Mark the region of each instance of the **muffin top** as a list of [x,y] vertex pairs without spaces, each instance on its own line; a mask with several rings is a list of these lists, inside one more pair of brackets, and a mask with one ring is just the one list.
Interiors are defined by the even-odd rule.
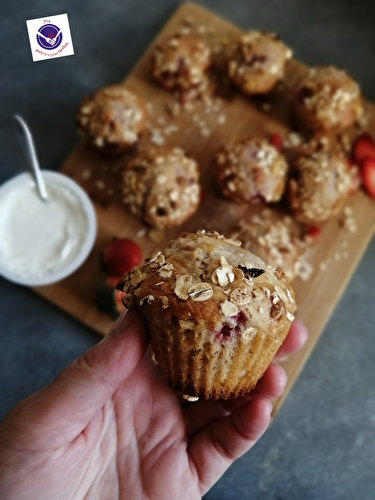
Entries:
[[236,140],[220,149],[215,158],[215,175],[218,186],[223,196],[238,203],[245,202],[256,202],[262,199],[267,202],[275,202],[280,200],[284,191],[288,166],[285,159],[276,148],[271,145],[268,140],[259,138],[247,138],[249,139]]
[[173,241],[168,248],[151,256],[141,267],[135,268],[121,279],[118,288],[126,292],[124,303],[127,308],[137,306],[150,322],[155,314],[163,314],[164,321],[178,322],[188,328],[199,327],[212,332],[220,342],[224,342],[244,332],[251,333],[252,329],[260,329],[270,333],[284,327],[292,321],[295,307],[295,298],[293,290],[281,269],[268,267],[263,261],[240,246],[240,241],[227,239],[215,232],[198,231],[195,235],[188,233]]
[[311,69],[306,77],[299,82],[294,95],[294,104],[299,120],[304,123],[306,127],[315,130],[331,130],[340,131],[350,126],[353,122],[359,118],[361,111],[361,107],[360,90],[358,84],[349,77],[345,72],[333,67],[322,67]]
[[169,38],[160,44],[156,46],[152,55],[152,73],[154,78],[165,88],[179,90],[186,90],[200,85],[204,82],[206,77],[205,72],[210,62],[210,51],[206,45],[197,38],[190,36],[182,36],[178,34]]
[[289,182],[289,205],[297,220],[308,223],[315,223],[323,221],[336,214],[342,207],[348,195],[352,183],[350,171],[345,157],[330,138],[324,136],[320,136],[310,140],[294,163],[295,170],[293,177]]
[[250,32],[240,35],[230,50],[231,54],[229,58],[228,67],[228,73],[231,80],[245,92],[251,94],[263,94],[269,92],[275,84],[283,75],[285,61],[292,56],[292,52],[279,39],[276,35],[251,31]]
[[161,229],[181,223],[194,213],[199,203],[200,188],[199,183],[199,173],[197,163],[192,159],[187,157],[180,148],[159,148],[153,147],[138,153],[131,161],[124,166],[123,175],[123,201],[128,206],[132,213],[139,217],[148,224]]
[[122,85],[113,85],[108,87],[104,88],[85,98],[81,104],[77,113],[77,122],[79,130],[85,139],[94,146],[100,149],[110,152],[115,152],[120,151],[135,144],[143,131],[146,123],[146,111],[144,102],[139,96],[127,89]]

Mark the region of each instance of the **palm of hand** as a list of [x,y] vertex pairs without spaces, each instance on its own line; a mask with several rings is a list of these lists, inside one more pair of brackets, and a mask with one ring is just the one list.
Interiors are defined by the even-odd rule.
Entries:
[[[281,394],[286,378],[279,366],[271,365],[253,393],[243,398],[227,402],[204,401],[182,407],[175,393],[167,387],[158,368],[152,363],[149,351],[143,356],[148,341],[138,335],[143,326],[133,319],[127,329],[134,328],[135,333],[124,349],[118,349],[119,332],[115,333],[104,349],[97,346],[77,361],[51,385],[20,403],[1,423],[0,456],[0,482],[4,487],[5,499],[119,499],[199,499],[230,465],[232,461],[246,451],[260,436],[268,425],[271,406],[268,400]],[[304,341],[303,335],[296,329],[287,351],[293,350]],[[83,378],[82,387],[76,388],[79,375]],[[109,357],[112,361],[110,373],[106,373]],[[124,372],[124,362],[129,364]],[[104,366],[102,374],[100,364]]]

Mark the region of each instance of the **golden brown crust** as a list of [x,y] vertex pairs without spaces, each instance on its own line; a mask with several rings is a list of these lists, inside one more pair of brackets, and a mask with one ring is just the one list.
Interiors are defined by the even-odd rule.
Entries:
[[124,202],[129,208],[132,213],[151,226],[161,229],[180,224],[190,217],[198,208],[200,191],[198,166],[195,161],[185,156],[182,150],[177,148],[150,148],[139,153],[128,163],[124,166],[123,175],[123,188]]
[[257,202],[262,199],[267,202],[275,202],[280,200],[284,191],[288,167],[285,158],[267,140],[258,138],[248,138],[240,140],[236,140],[220,149],[215,158],[215,176],[217,184],[223,196],[237,203],[250,202]]
[[141,266],[122,278],[118,287],[127,293],[127,304],[137,307],[146,318],[150,332],[156,359],[166,376],[170,385],[186,394],[208,398],[225,398],[238,396],[252,389],[263,374],[288,332],[295,307],[294,292],[282,272],[268,267],[260,259],[239,247],[237,241],[227,240],[217,233],[207,233],[203,231],[196,234],[185,234],[176,240],[163,252],[157,252]]
[[79,131],[86,141],[95,147],[107,153],[119,153],[135,145],[145,128],[147,118],[145,104],[143,100],[136,94],[119,84],[103,88],[94,93],[83,100],[78,110],[76,119]]
[[293,103],[295,112],[297,119],[305,129],[316,131],[330,131],[339,132],[347,128],[351,125],[360,117],[362,110],[361,98],[359,86],[344,72],[332,67],[322,67],[311,69],[307,77],[300,81],[294,93]]
[[301,155],[296,160],[294,165],[295,169],[294,178],[289,181],[288,190],[289,206],[296,219],[302,222],[313,224],[322,222],[335,215],[341,210],[348,196],[351,186],[351,177],[346,158],[329,138],[324,136],[315,137],[305,146]]
[[190,36],[184,37],[178,34],[167,39],[156,47],[152,54],[152,76],[166,89],[185,91],[207,85],[207,79],[206,70],[210,63],[210,51],[206,45],[197,38]]
[[231,48],[228,64],[228,73],[231,80],[240,88],[248,94],[264,94],[270,92],[275,85],[283,76],[285,61],[293,55],[290,50],[275,35],[252,31],[240,35]]

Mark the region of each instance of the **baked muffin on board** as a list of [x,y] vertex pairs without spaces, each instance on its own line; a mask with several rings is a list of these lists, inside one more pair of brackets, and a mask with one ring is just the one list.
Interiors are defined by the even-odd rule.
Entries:
[[180,224],[190,217],[198,207],[200,199],[199,172],[197,163],[192,159],[187,157],[180,148],[162,148],[152,147],[140,152],[123,166],[123,200],[133,214],[140,218],[150,226],[161,229]]
[[233,228],[229,233],[229,237],[242,241],[242,246],[246,249],[262,258],[266,263],[275,267],[280,267],[283,271],[288,279],[291,280],[297,276],[304,280],[308,280],[312,271],[312,267],[309,261],[309,246],[305,237],[305,229],[291,217],[279,211],[273,210],[267,208],[256,214],[241,219]]
[[192,36],[182,36],[177,34],[170,37],[157,45],[152,54],[152,76],[165,88],[181,92],[181,96],[186,96],[187,91],[195,89],[202,93],[207,88],[208,80],[206,72],[211,60],[210,50],[202,41]]
[[281,270],[268,267],[264,262],[239,246],[240,242],[226,239],[216,232],[210,233],[200,231],[195,234],[185,233],[162,252],[157,252],[140,267],[135,268],[121,279],[117,287],[126,292],[123,303],[127,307],[137,307],[146,318],[156,359],[171,386],[189,397],[218,398],[227,398],[239,396],[253,389],[265,371],[287,334],[294,316],[295,304],[294,292]]
[[349,77],[345,72],[333,67],[321,67],[310,70],[307,76],[300,81],[295,90],[293,98],[293,102],[295,114],[298,121],[304,129],[315,131],[339,132],[347,128],[360,118],[362,112],[362,108],[360,90],[358,84]]
[[285,62],[292,56],[292,52],[280,41],[277,35],[250,31],[239,36],[235,41],[229,51],[228,74],[232,82],[247,94],[265,94],[271,91],[276,84],[283,76]]
[[146,125],[146,108],[143,99],[120,84],[104,87],[84,99],[79,107],[76,119],[79,131],[82,136],[89,144],[106,153],[120,153],[128,149],[136,144]]
[[220,148],[214,160],[215,176],[218,187],[223,196],[237,203],[256,203],[262,200],[269,202],[276,202],[280,200],[284,191],[288,166],[286,160],[281,154],[268,140],[255,137],[235,140]]
[[288,191],[288,199],[291,212],[298,221],[310,224],[314,224],[322,222],[337,214],[344,205],[352,186],[352,176],[348,166],[347,159],[337,146],[334,140],[326,136],[317,136],[309,141],[303,148],[300,155],[294,162],[293,178],[289,180]]

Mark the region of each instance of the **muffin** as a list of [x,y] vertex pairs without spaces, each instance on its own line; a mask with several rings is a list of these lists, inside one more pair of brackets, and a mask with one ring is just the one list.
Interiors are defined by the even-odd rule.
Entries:
[[264,209],[258,214],[242,218],[233,228],[229,233],[229,236],[234,239],[241,240],[243,247],[257,255],[261,258],[268,264],[274,267],[280,267],[283,271],[288,279],[291,280],[297,276],[304,280],[308,280],[312,272],[312,268],[308,260],[309,255],[307,242],[305,238],[305,229],[298,223],[289,216],[285,215],[278,211],[268,209]]
[[300,156],[295,160],[293,176],[288,185],[288,200],[291,211],[298,221],[313,224],[322,222],[337,214],[343,206],[351,189],[352,182],[351,175],[346,158],[334,142],[327,137],[321,136],[311,140],[306,146]]
[[171,90],[180,91],[182,95],[186,95],[187,91],[194,89],[201,91],[206,89],[208,80],[207,79],[206,71],[210,63],[210,51],[206,45],[197,38],[190,36],[182,36],[178,34],[167,39],[156,47],[152,54],[152,75],[163,87]]
[[159,148],[153,147],[138,153],[131,161],[119,168],[123,168],[123,200],[133,214],[152,227],[162,229],[180,224],[190,217],[197,209],[200,199],[199,171],[197,163],[192,159],[187,157],[181,149],[175,148]]
[[271,91],[276,84],[283,76],[285,61],[291,57],[292,53],[279,39],[276,35],[250,31],[250,32],[240,35],[231,48],[228,63],[228,75],[232,82],[243,91],[248,94],[265,94]]
[[360,117],[362,110],[360,91],[359,86],[344,72],[333,67],[319,67],[321,68],[311,69],[308,75],[299,82],[294,93],[293,100],[293,104],[296,117],[303,128],[314,131],[331,131],[335,133],[339,132],[347,128],[351,125]]
[[278,150],[265,139],[256,138],[245,139],[232,141],[229,145],[221,147],[216,156],[214,162],[215,176],[218,188],[223,196],[237,203],[255,203],[263,200],[267,202],[276,202],[280,200],[284,191],[288,167],[285,159]]
[[137,95],[124,87],[125,86],[117,84],[101,89],[84,99],[78,110],[76,119],[79,131],[85,140],[90,144],[106,153],[120,153],[136,144],[146,125],[146,110],[144,101]]
[[140,267],[135,268],[121,279],[117,288],[126,292],[123,303],[127,307],[137,307],[146,318],[156,359],[171,386],[188,397],[219,398],[225,399],[242,395],[254,388],[288,333],[295,308],[295,298],[293,290],[281,270],[268,267],[262,260],[239,246],[240,242],[227,239],[215,232],[200,231],[195,234],[184,234],[162,252],[157,252]]

